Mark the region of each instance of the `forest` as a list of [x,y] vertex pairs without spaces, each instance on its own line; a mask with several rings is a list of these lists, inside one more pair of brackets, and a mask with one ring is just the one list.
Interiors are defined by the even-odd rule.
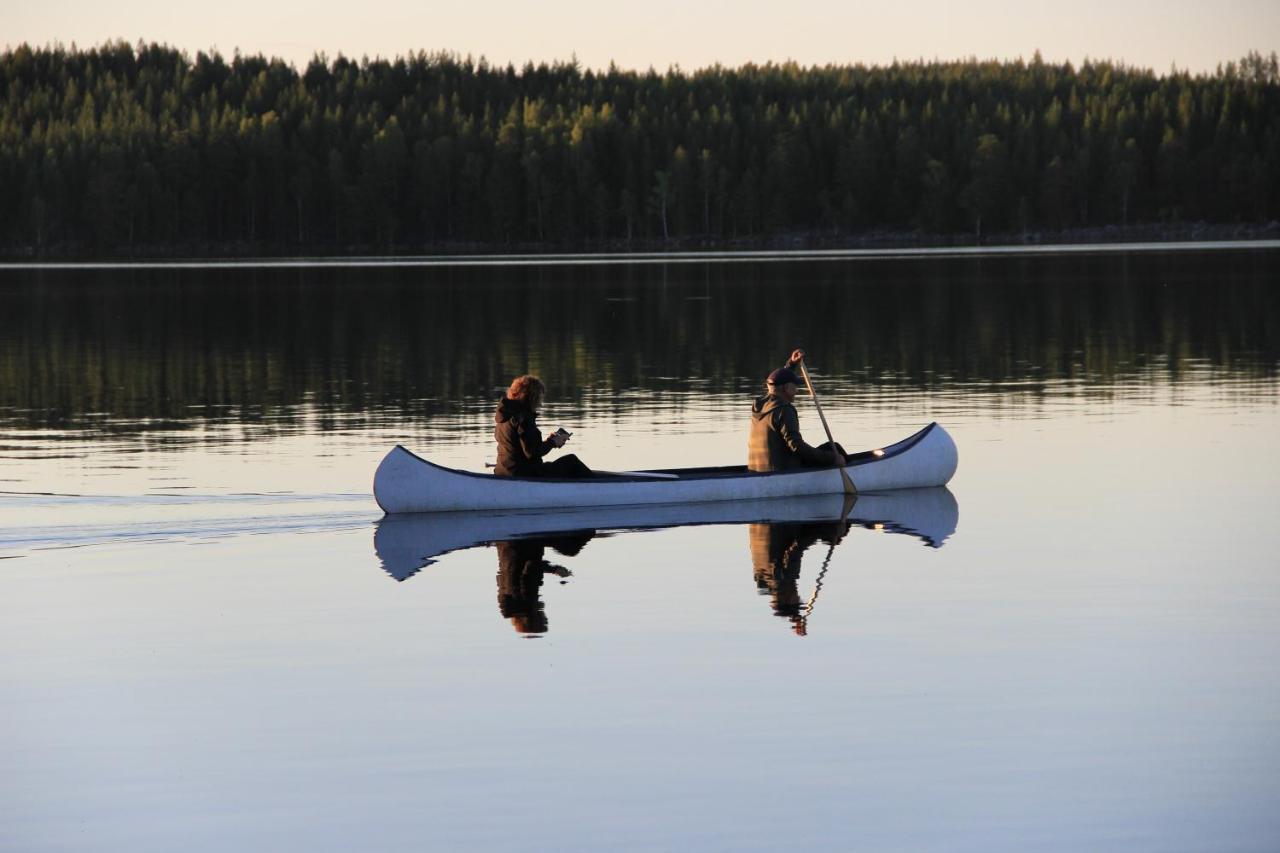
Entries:
[[445,53],[419,53],[390,60],[314,57],[304,69],[258,55],[189,54],[160,44],[114,42],[91,48],[18,46],[0,53],[0,252],[10,256],[117,256],[186,253],[398,252],[724,245],[784,240],[839,240],[880,233],[982,242],[996,235],[1049,235],[1095,227],[1200,223],[1267,225],[1280,217],[1280,70],[1275,53],[1228,62],[1210,74],[1162,73],[1111,62],[973,61],[805,67],[790,63],[648,71],[582,69],[576,61],[512,67]]

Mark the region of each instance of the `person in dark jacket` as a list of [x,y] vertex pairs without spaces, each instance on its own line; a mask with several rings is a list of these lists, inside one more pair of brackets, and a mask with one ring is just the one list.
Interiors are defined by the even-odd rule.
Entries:
[[592,470],[571,453],[548,463],[542,458],[553,450],[560,448],[569,440],[569,433],[559,430],[544,439],[536,423],[537,412],[545,394],[545,386],[537,376],[523,375],[515,379],[498,405],[495,414],[495,437],[497,444],[497,458],[494,474],[505,476],[573,478],[592,477]]
[[796,349],[785,366],[772,372],[767,379],[766,395],[756,399],[753,406],[748,446],[748,469],[757,472],[785,471],[808,467],[829,467],[848,464],[842,446],[828,442],[816,447],[809,446],[801,437],[797,411],[793,403],[798,390],[798,378],[793,368],[799,365],[804,356],[803,350]]

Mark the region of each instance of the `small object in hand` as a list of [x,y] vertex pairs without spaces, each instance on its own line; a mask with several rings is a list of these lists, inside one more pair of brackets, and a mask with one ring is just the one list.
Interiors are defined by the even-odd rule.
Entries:
[[572,433],[567,431],[562,427],[556,430],[556,434],[561,436],[568,437],[572,435]]

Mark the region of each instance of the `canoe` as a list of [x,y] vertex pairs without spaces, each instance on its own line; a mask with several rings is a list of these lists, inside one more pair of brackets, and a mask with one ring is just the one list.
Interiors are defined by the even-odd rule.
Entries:
[[[811,468],[782,472],[749,472],[744,465],[734,466],[640,471],[578,479],[504,477],[437,466],[397,444],[381,462],[375,474],[373,488],[376,501],[387,514],[430,512],[481,511],[535,507],[592,507],[730,501],[843,493],[843,481],[837,468]],[[945,486],[956,470],[958,458],[955,442],[940,425],[934,422],[913,435],[892,445],[851,455],[846,469],[858,493]]]
[[862,528],[915,537],[931,548],[940,548],[958,525],[958,504],[946,487],[920,489],[909,489],[847,498],[841,494],[762,500],[699,503],[682,505],[664,504],[595,508],[577,508],[447,514],[437,513],[387,515],[375,524],[374,549],[386,573],[401,582],[447,553],[510,541],[561,537],[574,534],[607,535],[619,532],[689,526],[765,524],[790,526],[849,521]]

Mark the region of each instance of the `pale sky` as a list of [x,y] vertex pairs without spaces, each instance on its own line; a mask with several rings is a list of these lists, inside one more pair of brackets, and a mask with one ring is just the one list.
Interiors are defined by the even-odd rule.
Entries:
[[586,67],[665,68],[677,64],[687,71],[713,64],[794,60],[802,64],[849,63],[882,64],[898,59],[1029,58],[1037,48],[1050,61],[1110,58],[1164,72],[1171,67],[1205,72],[1252,49],[1265,53],[1280,49],[1280,0],[1082,0],[1048,3],[991,0],[858,3],[847,0],[807,0],[800,2],[642,0],[623,4],[593,0],[446,2],[415,0],[356,3],[331,0],[232,0],[195,4],[158,0],[0,0],[0,43],[43,45],[54,41],[86,47],[117,38],[163,42],[191,51],[216,48],[228,56],[235,50],[279,56],[301,67],[317,51],[359,58],[444,49],[501,64],[576,58]]

